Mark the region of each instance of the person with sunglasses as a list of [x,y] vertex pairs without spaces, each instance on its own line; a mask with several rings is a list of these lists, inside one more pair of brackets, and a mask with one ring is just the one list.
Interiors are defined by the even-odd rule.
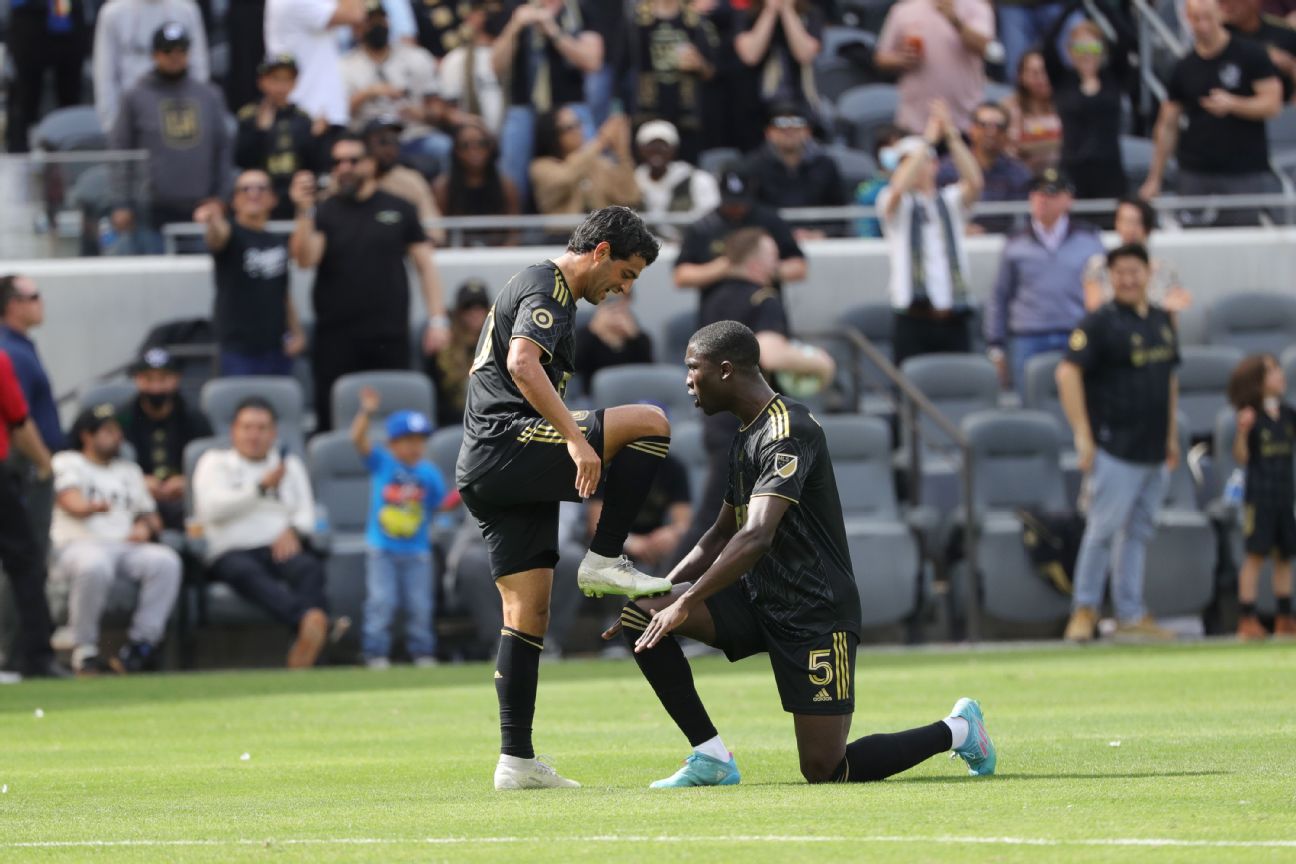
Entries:
[[[467,118],[456,130],[449,171],[439,175],[433,185],[433,194],[439,210],[447,216],[482,216],[517,215],[521,209],[519,194],[513,183],[500,169],[497,159],[499,152],[497,140],[480,119]],[[509,229],[478,229],[462,231],[464,246],[509,246],[518,244],[518,231]]]
[[[773,208],[844,206],[847,202],[845,186],[835,162],[813,139],[810,114],[796,102],[787,101],[771,105],[765,132],[765,144],[750,154],[741,170],[754,184],[758,202]],[[799,241],[821,238],[829,233],[839,235],[845,232],[840,222],[797,228],[794,233]]]
[[[985,102],[974,111],[969,131],[970,151],[980,168],[983,182],[980,201],[998,202],[1027,200],[1032,175],[1024,163],[1007,152],[1008,136],[1010,121],[1008,111],[999,103]],[[1018,220],[1010,215],[980,216],[967,224],[966,231],[969,235],[1010,232]],[[952,154],[947,154],[941,161],[936,183],[941,188],[960,181],[958,166]]]

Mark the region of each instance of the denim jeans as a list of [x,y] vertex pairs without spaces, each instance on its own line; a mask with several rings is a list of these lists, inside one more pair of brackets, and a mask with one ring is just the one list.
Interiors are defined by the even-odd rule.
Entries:
[[405,610],[406,648],[413,659],[434,656],[436,646],[433,626],[434,600],[433,566],[430,553],[395,553],[372,549],[367,553],[366,594],[364,610],[362,648],[365,658],[386,658],[390,655],[392,622],[398,607]]
[[1048,333],[1018,335],[1010,336],[1008,349],[1013,386],[1017,393],[1025,397],[1025,372],[1028,361],[1036,355],[1053,351],[1066,352],[1070,334],[1068,330]]
[[234,376],[287,376],[293,373],[293,360],[281,351],[270,351],[251,353],[232,350],[220,350],[220,374],[227,377]]
[[584,89],[585,101],[589,108],[592,123],[596,126],[601,125],[608,117],[611,112],[615,80],[614,69],[606,64],[598,70],[584,75]]
[[1090,477],[1091,493],[1086,526],[1076,564],[1073,599],[1073,608],[1085,606],[1097,609],[1102,601],[1108,570],[1111,565],[1115,611],[1120,621],[1136,621],[1144,616],[1144,576],[1147,545],[1156,533],[1155,517],[1164,498],[1168,472],[1163,464],[1146,464],[1123,461],[1098,448]]
[[[1039,46],[1042,38],[1065,7],[1065,3],[1057,2],[1030,7],[1006,5],[997,5],[998,17],[998,38],[1004,49],[1004,67],[1009,82],[1014,80],[1020,57],[1028,51]],[[1066,43],[1071,28],[1084,17],[1080,12],[1076,12],[1069,23],[1061,29],[1056,47],[1064,63],[1069,63]]]

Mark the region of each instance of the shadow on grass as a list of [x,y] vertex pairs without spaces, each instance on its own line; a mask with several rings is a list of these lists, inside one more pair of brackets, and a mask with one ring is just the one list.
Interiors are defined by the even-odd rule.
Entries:
[[[1168,778],[1224,776],[1233,772],[1214,770],[1201,770],[1199,771],[1166,771],[1087,773],[1014,773],[996,774],[990,782],[1034,781],[1047,780],[1098,780]],[[967,783],[973,778],[967,777],[935,777],[931,776],[911,777],[900,776],[886,779],[885,783],[906,783],[910,784],[933,783]]]

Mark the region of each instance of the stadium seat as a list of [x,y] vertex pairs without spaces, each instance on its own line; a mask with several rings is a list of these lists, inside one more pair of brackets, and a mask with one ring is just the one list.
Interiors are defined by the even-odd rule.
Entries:
[[[851,307],[841,314],[841,322],[844,327],[854,328],[889,359],[893,358],[893,336],[894,312],[888,304],[876,303]],[[894,414],[895,406],[890,382],[878,367],[867,357],[861,353],[858,358],[861,395],[859,411],[872,414]]]
[[1287,383],[1286,400],[1291,401],[1296,401],[1296,344],[1285,350],[1278,358]]
[[1292,150],[1296,148],[1296,107],[1289,105],[1284,107],[1280,114],[1267,122],[1267,138],[1272,151]]
[[695,410],[692,397],[687,394],[684,369],[682,355],[678,363],[628,364],[601,369],[593,377],[591,389],[592,402],[601,408],[644,402],[650,402],[662,406],[672,418],[689,417]]
[[1256,292],[1231,293],[1214,301],[1206,310],[1206,334],[1208,344],[1233,346],[1247,353],[1269,352],[1277,357],[1296,342],[1296,298],[1284,293]]
[[899,99],[897,88],[891,84],[868,84],[852,88],[843,93],[837,103],[838,114],[841,122],[846,129],[848,142],[855,148],[870,153],[874,150],[874,132],[880,125],[893,123]]
[[[842,95],[851,89],[868,84],[875,79],[875,75],[854,61],[838,56],[832,56],[815,63],[814,70],[816,90],[827,104],[836,104]],[[820,57],[826,57],[825,53],[821,52]]]
[[660,360],[672,363],[683,363],[689,339],[698,328],[698,313],[694,307],[674,315],[664,322],[654,354]]
[[985,85],[982,98],[985,101],[999,103],[1004,101],[1014,94],[1015,90],[1014,86],[1011,84],[988,80]]
[[738,149],[726,147],[719,147],[702,151],[699,156],[698,167],[707,172],[718,177],[727,168],[741,161],[743,155]]
[[1062,358],[1061,352],[1045,352],[1032,357],[1027,363],[1025,373],[1025,384],[1023,390],[1023,407],[1031,410],[1043,412],[1054,418],[1058,425],[1060,445],[1064,451],[1071,449],[1073,440],[1069,425],[1061,406],[1056,380],[1056,369]]
[[388,415],[397,411],[409,410],[422,412],[431,421],[435,421],[435,393],[430,379],[422,373],[403,370],[386,370],[347,374],[338,379],[332,387],[333,416],[332,420],[334,429],[345,429],[349,427],[359,408],[361,388],[371,387],[379,393],[381,400],[380,408],[371,427],[371,435],[385,435],[382,425]]
[[354,633],[360,627],[364,596],[365,543],[364,538],[369,506],[370,477],[346,430],[315,435],[308,448],[308,464],[315,498],[327,510],[331,534],[331,553],[326,563],[326,593],[332,615],[348,615],[352,619]]
[[273,406],[278,418],[279,441],[300,456],[305,452],[303,428],[303,395],[297,380],[289,376],[234,376],[210,380],[204,385],[201,392],[200,405],[218,436],[228,435],[236,408],[244,400],[253,396],[263,398]]
[[[902,373],[957,427],[968,414],[996,407],[999,395],[999,380],[993,365],[984,355],[949,353],[923,355],[907,359],[901,366]],[[924,455],[953,452],[953,441],[928,418],[919,417],[920,440]]]
[[979,586],[983,611],[999,620],[1022,623],[1063,621],[1069,614],[1070,599],[1051,588],[1034,571],[1023,546],[1021,522],[1014,513],[1017,508],[1034,507],[1049,512],[1068,512],[1060,463],[1055,420],[1045,413],[1027,410],[1013,411],[992,410],[973,413],[963,419],[961,427],[970,444],[973,476],[973,503],[979,524],[973,585]]
[[695,419],[672,421],[672,436],[670,453],[684,465],[688,474],[690,489],[690,496],[696,507],[701,500],[709,468],[708,455],[704,444],[702,423]]
[[1240,348],[1224,345],[1180,346],[1181,363],[1177,371],[1179,387],[1178,406],[1193,441],[1209,440],[1214,434],[1216,416],[1220,407],[1226,403],[1228,382],[1233,370],[1245,355]]
[[455,487],[455,468],[463,437],[463,426],[452,426],[437,430],[429,440],[427,450],[428,457],[441,473],[448,489]]
[[44,117],[31,133],[34,145],[39,149],[54,152],[79,151],[101,151],[107,149],[107,140],[93,105],[77,105],[53,110]]
[[1216,535],[1207,516],[1198,506],[1195,488],[1185,457],[1191,440],[1188,417],[1181,411],[1178,418],[1181,456],[1177,467],[1171,472],[1162,507],[1156,518],[1156,533],[1148,547],[1145,572],[1145,599],[1150,614],[1159,617],[1200,615],[1214,597],[1217,550]]
[[78,399],[78,408],[81,410],[105,403],[120,407],[125,405],[135,397],[136,391],[135,385],[129,380],[121,378],[99,382],[91,385],[81,392]]
[[831,144],[823,148],[836,164],[841,177],[847,201],[852,201],[858,186],[875,176],[878,169],[875,161],[869,153],[839,144]]

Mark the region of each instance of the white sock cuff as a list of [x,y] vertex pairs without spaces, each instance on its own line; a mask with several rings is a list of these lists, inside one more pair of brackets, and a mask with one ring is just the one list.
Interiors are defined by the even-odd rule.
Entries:
[[948,726],[951,732],[952,740],[951,749],[956,749],[966,743],[970,731],[968,722],[965,718],[959,717],[948,717],[942,721]]
[[721,762],[728,762],[731,757],[730,753],[724,744],[720,736],[717,735],[703,742],[694,748],[694,751],[702,754]]

